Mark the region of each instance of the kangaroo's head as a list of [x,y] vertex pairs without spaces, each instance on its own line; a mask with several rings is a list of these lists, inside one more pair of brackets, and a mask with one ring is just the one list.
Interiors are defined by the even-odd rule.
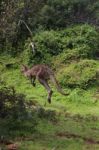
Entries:
[[23,65],[22,64],[21,70],[22,74],[29,79],[31,78],[31,72],[29,68],[27,66]]
[[21,71],[23,74],[27,72],[29,70],[27,66],[26,65],[22,65],[21,70]]

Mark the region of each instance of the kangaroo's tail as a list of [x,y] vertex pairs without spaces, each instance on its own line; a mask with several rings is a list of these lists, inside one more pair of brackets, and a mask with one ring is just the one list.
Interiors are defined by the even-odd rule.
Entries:
[[65,96],[70,94],[66,93],[64,93],[64,92],[58,83],[58,82],[53,74],[51,74],[50,77],[51,80],[54,84],[57,89],[57,91],[63,95],[65,95]]

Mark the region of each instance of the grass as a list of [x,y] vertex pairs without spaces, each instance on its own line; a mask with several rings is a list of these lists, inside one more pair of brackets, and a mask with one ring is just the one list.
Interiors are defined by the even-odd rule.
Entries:
[[[78,150],[84,150],[88,149],[93,150],[93,149],[97,150],[99,149],[99,145],[96,143],[95,142],[99,140],[99,127],[98,129],[94,128],[96,127],[98,122],[96,123],[95,124],[92,120],[88,123],[85,119],[79,120],[80,119],[76,120],[74,118],[66,117],[65,118],[61,118],[57,123],[49,122],[45,120],[41,120],[43,121],[39,122],[38,129],[38,133],[32,137],[28,142],[28,140],[20,142],[21,147],[22,149],[26,148],[28,150],[51,150],[56,148],[58,150],[69,150],[73,149]],[[93,141],[94,139],[94,142],[91,142]]]
[[[37,83],[36,87],[33,87],[30,83],[21,73],[19,68],[11,68],[7,69],[3,69],[3,70],[1,74],[1,81],[5,82],[7,86],[14,86],[17,92],[19,93],[23,93],[26,95],[27,99],[32,100],[36,102],[45,109],[55,110],[57,115],[57,121],[52,121],[48,119],[39,119],[39,123],[37,127],[37,131],[32,133],[26,134],[25,138],[19,136],[14,139],[16,143],[18,143],[20,150],[73,150],[98,150],[99,148],[99,142],[98,144],[99,138],[99,95],[98,90],[99,92],[99,87],[97,86],[90,87],[88,90],[85,90],[77,88],[72,90],[68,89],[64,89],[67,91],[70,91],[70,95],[66,97],[59,94],[53,86],[52,87],[55,92],[54,93],[52,97],[52,104],[48,104],[46,100],[47,96],[47,93],[45,89],[37,82]],[[45,102],[46,102],[46,106],[44,107]]]
[[[74,114],[78,114],[77,113],[84,115],[89,114],[95,115],[99,115],[99,109],[98,111],[99,105],[98,96],[99,96],[98,92],[99,88],[97,85],[97,87],[93,87],[87,90],[85,90],[77,88],[73,90],[71,90],[70,95],[65,97],[66,96],[63,96],[59,93],[57,92],[55,88],[52,87],[54,92],[53,96],[52,97],[52,104],[49,104],[45,101],[47,101],[47,93],[43,86],[37,82],[36,87],[34,87],[31,85],[29,80],[24,77],[23,76],[20,71],[20,69],[8,69],[3,72],[1,77],[3,81],[5,81],[8,86],[14,86],[18,93],[23,93],[26,95],[27,99],[33,100],[38,102],[40,105],[44,106],[45,102],[46,102],[46,108],[54,109],[58,111],[68,111]],[[66,91],[68,90],[67,88]]]

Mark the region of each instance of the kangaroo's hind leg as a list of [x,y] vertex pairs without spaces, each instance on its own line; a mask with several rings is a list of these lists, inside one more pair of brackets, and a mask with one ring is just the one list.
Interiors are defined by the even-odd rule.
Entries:
[[47,98],[49,103],[51,103],[51,97],[53,92],[48,84],[48,82],[47,81],[42,79],[38,77],[38,81],[45,87],[48,92],[48,98]]

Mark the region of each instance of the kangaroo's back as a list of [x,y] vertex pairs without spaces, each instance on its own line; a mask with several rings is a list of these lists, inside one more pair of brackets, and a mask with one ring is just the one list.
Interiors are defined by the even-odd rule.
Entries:
[[36,74],[34,75],[38,75],[39,73],[40,77],[47,78],[45,77],[50,77],[50,75],[54,73],[53,72],[47,65],[36,65],[31,68],[31,73]]

